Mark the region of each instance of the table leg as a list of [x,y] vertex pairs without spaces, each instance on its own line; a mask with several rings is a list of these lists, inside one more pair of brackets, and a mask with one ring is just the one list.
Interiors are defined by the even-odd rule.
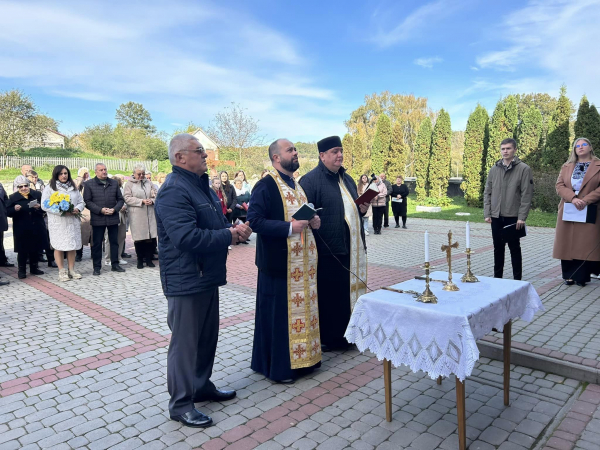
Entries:
[[509,405],[510,382],[510,370],[511,348],[512,321],[509,320],[504,326],[503,333],[503,344],[504,366],[504,405],[507,406]]
[[442,383],[442,377],[441,375],[437,378],[436,383],[437,381],[437,385],[441,385]]
[[384,382],[385,392],[385,402],[386,418],[387,422],[391,422],[392,418],[392,396],[391,387],[392,389],[391,380],[391,362],[385,358],[383,361]]
[[461,382],[457,376],[456,381],[457,411],[458,428],[459,450],[466,450],[466,420],[465,397],[465,382]]

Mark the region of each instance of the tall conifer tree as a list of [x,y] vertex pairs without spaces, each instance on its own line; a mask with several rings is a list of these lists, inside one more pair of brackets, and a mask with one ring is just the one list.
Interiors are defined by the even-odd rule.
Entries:
[[589,115],[590,119],[590,127],[589,136],[586,136],[591,142],[594,149],[600,155],[600,114],[593,103],[590,107]]
[[409,148],[405,141],[403,124],[399,121],[396,121],[392,130],[392,136],[389,155],[388,156],[385,169],[392,184],[397,176],[405,176],[407,157],[408,159]]
[[517,137],[518,157],[531,167],[536,169],[539,165],[540,156],[540,147],[543,130],[543,119],[540,110],[531,104],[524,114],[518,128]]
[[[512,108],[512,101],[505,99],[501,99],[497,104],[491,119],[489,127],[489,143],[485,168],[485,178],[491,168],[500,157],[500,143],[507,138],[514,138],[514,129],[516,122]],[[508,102],[509,108],[508,117],[506,107]]]
[[483,174],[485,167],[487,149],[489,137],[489,117],[485,108],[478,104],[476,108],[471,114],[468,119],[465,132],[465,141],[463,157],[463,182],[461,186],[465,194],[465,198],[469,206],[475,206],[480,207],[482,204],[482,192],[481,188],[482,182],[485,177]]
[[415,152],[414,168],[416,179],[416,192],[418,200],[423,200],[428,196],[429,178],[429,164],[431,153],[432,127],[431,119],[427,116],[421,123],[415,144],[414,154]]
[[353,138],[353,152],[352,150],[353,158],[353,173],[355,177],[358,177],[364,173],[364,150],[364,145],[359,135],[355,135]]
[[559,170],[562,165],[567,160],[570,150],[570,137],[569,122],[571,114],[571,105],[569,100],[566,95],[566,86],[561,86],[560,95],[555,112],[554,112],[548,133],[545,151],[543,153],[543,163],[550,169],[555,170]]
[[591,125],[591,114],[589,102],[585,94],[581,99],[577,114],[576,121],[574,126],[574,130],[575,138],[580,137],[585,137],[589,139],[588,134],[589,136]]
[[344,164],[345,169],[351,173],[353,173],[353,143],[352,136],[348,133],[346,133],[342,140],[342,144],[344,161],[343,166]]
[[512,136],[508,136],[516,139],[518,122],[518,105],[516,97],[513,95],[509,95],[503,101],[505,109],[504,108],[505,119],[507,134],[512,132]]
[[430,197],[441,198],[446,197],[451,167],[451,141],[452,135],[450,115],[442,108],[440,112],[433,130],[432,137],[431,155],[429,169],[430,193]]
[[372,170],[377,174],[383,173],[385,160],[388,155],[391,142],[391,123],[389,117],[383,113],[378,116],[377,126],[372,149],[371,158]]

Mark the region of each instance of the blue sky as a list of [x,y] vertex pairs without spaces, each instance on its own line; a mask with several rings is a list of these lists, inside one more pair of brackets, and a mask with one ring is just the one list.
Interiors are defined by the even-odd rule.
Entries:
[[190,121],[207,126],[214,114],[232,102],[240,103],[258,121],[267,140],[284,136],[294,140],[312,140],[346,132],[343,123],[368,94],[385,90],[428,97],[431,108],[450,111],[453,129],[464,129],[468,116],[479,101],[491,111],[500,97],[510,93],[547,92],[557,96],[560,85],[566,83],[569,95],[576,103],[584,92],[592,102],[600,103],[600,48],[596,32],[600,18],[600,0],[492,1],[458,0],[414,1],[311,1],[297,2],[266,0],[217,2],[193,1],[0,1],[0,90],[19,88],[31,96],[42,111],[61,121],[60,131],[71,135],[88,125],[114,121],[114,113],[120,102],[141,101],[151,114],[157,127],[168,132]]

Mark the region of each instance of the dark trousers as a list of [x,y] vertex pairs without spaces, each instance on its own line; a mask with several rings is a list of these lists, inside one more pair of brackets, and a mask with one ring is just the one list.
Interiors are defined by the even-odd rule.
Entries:
[[513,271],[513,278],[516,280],[522,280],[522,255],[520,245],[520,239],[516,239],[505,241],[502,236],[502,231],[505,226],[517,223],[517,217],[504,217],[500,216],[499,218],[492,218],[492,225],[491,223],[494,251],[494,278],[502,278],[505,258],[505,246],[508,244],[511,256],[511,260]]
[[154,247],[155,239],[147,239],[145,240],[134,241],[134,245],[136,253],[138,260],[142,260],[151,261],[153,257],[154,253]]
[[167,358],[167,381],[168,391],[171,397],[169,404],[169,411],[172,416],[186,413],[194,409],[194,397],[211,392],[215,387],[210,380],[212,373],[218,339],[219,323],[219,300],[218,287],[214,289],[193,295],[168,297],[168,325],[172,333]]
[[99,226],[92,226],[92,246],[91,251],[94,269],[100,270],[102,265],[102,244],[104,239],[105,231],[107,229],[110,246],[111,256],[111,264],[113,265],[118,264],[119,260],[118,229],[118,224],[107,226],[103,225]]
[[31,252],[18,252],[17,257],[18,271],[24,273],[26,272],[26,268],[27,262],[29,259],[30,271],[34,269],[38,268],[38,251],[33,251]]
[[382,225],[382,221],[384,214],[384,210],[387,208],[384,206],[376,206],[378,207],[373,206],[372,209],[373,223],[373,227],[376,232],[377,232],[381,231]]
[[386,201],[383,219],[383,225],[384,227],[388,227],[389,225],[389,200],[390,196],[386,197]]
[[587,283],[591,281],[590,275],[593,273],[598,273],[599,265],[598,261],[569,260],[561,260],[562,276],[564,280],[572,280],[579,283]]
[[398,224],[399,226],[399,219],[401,216],[402,220],[402,225],[405,226],[406,224],[407,216],[405,215],[399,216],[401,215],[395,214],[394,213],[394,218],[397,226]]
[[8,259],[7,259],[5,251],[3,242],[4,238],[3,233],[4,235],[4,232],[0,232],[0,265],[4,265],[8,263]]

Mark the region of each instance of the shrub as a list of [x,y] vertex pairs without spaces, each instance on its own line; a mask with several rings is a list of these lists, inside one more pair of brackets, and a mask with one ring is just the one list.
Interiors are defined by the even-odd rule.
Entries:
[[451,199],[447,197],[427,197],[422,200],[418,200],[418,204],[422,206],[433,206],[446,207],[452,205],[452,199]]
[[557,174],[553,172],[533,172],[534,187],[534,191],[532,203],[532,208],[538,210],[546,212],[557,212],[560,199],[556,192],[555,186],[557,178]]

